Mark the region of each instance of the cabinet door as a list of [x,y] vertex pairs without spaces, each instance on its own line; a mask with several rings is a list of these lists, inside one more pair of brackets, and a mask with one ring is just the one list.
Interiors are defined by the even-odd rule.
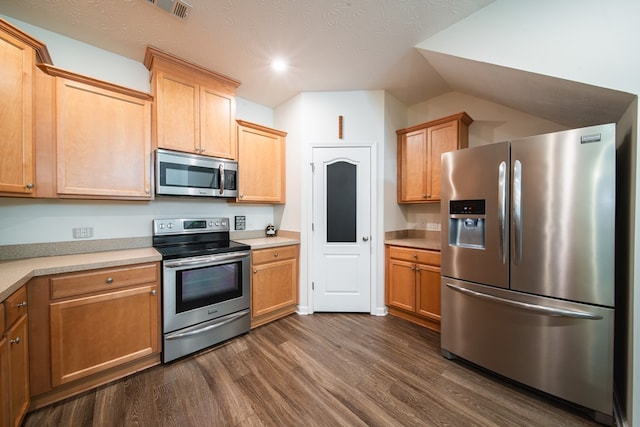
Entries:
[[387,305],[409,311],[414,312],[416,307],[416,276],[414,264],[402,261],[390,260],[388,262],[389,273],[388,277],[389,281],[387,285]]
[[438,322],[440,321],[441,307],[441,288],[440,283],[441,281],[440,268],[425,265],[417,264],[417,293],[416,298],[417,302],[416,309],[416,313]]
[[235,98],[213,90],[201,85],[200,92],[200,152],[205,155],[236,160],[237,156],[237,145],[235,123],[234,119],[235,113]]
[[238,202],[248,202],[285,203],[285,140],[283,135],[256,128],[240,125],[238,129],[238,149],[239,171],[238,183],[239,187]]
[[27,410],[30,401],[29,378],[28,329],[28,318],[26,315],[19,318],[7,331],[7,337],[9,348],[9,376],[10,410],[11,426],[19,426]]
[[186,152],[200,153],[199,135],[200,131],[199,112],[199,87],[196,83],[159,71],[157,78],[157,88],[155,92],[155,106],[156,110],[155,119],[158,147]]
[[150,103],[144,100],[58,77],[56,90],[57,122],[57,189],[59,196],[76,196],[80,195],[101,197],[151,199],[150,185],[151,175]]
[[159,351],[159,319],[158,285],[151,285],[62,301],[50,304],[51,355],[52,386],[58,386]]
[[427,177],[427,199],[430,201],[439,201],[441,198],[441,154],[445,152],[456,150],[458,147],[458,120],[431,127],[427,129],[428,149],[427,168],[428,172]]
[[297,304],[297,271],[295,258],[286,260],[264,264],[253,267],[252,290],[252,317],[257,317],[288,306]]
[[399,178],[400,189],[399,193],[400,201],[404,202],[419,201],[426,201],[428,192],[426,183],[427,163],[427,135],[425,129],[407,133],[400,141],[401,146],[400,150],[401,174]]
[[[10,426],[10,414],[9,373],[9,357],[8,340],[0,334],[0,411],[0,426]],[[4,334],[4,329],[0,332]]]
[[20,40],[0,31],[0,88],[0,98],[2,105],[0,112],[0,192],[23,193],[31,193],[34,187],[33,120],[33,80],[35,57],[35,52],[32,48]]

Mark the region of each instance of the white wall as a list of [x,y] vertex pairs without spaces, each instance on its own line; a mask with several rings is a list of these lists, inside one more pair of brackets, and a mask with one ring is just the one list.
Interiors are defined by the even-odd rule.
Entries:
[[[279,128],[286,126],[290,131],[287,138],[287,203],[282,209],[282,225],[297,225],[301,234],[301,257],[300,264],[301,272],[299,309],[301,313],[313,312],[312,295],[309,291],[313,273],[310,268],[311,244],[310,224],[312,195],[312,177],[311,173],[312,147],[318,144],[350,145],[363,143],[375,145],[376,158],[372,170],[383,170],[384,143],[385,93],[381,91],[340,91],[338,92],[305,92],[288,101],[276,109],[275,120]],[[381,202],[374,204],[375,210],[372,214],[373,239],[375,243],[372,258],[375,267],[383,264],[384,252],[381,214],[383,195],[382,176],[372,186],[375,193],[374,199]],[[375,299],[372,312],[379,314],[384,313],[384,276],[379,267],[372,277]],[[338,116],[343,116],[343,139],[338,138]],[[296,224],[296,215],[300,223]]]
[[402,208],[397,202],[397,130],[408,127],[408,120],[407,107],[391,95],[387,93],[385,97],[385,138],[383,162],[384,166],[383,175],[384,179],[383,186],[384,199],[383,200],[383,211],[384,231],[392,231],[407,229],[407,219],[405,213]]
[[[560,78],[640,95],[640,56],[638,52],[640,4],[637,0],[619,0],[608,2],[597,0],[532,1],[524,0],[498,0],[479,11],[418,45],[420,49],[430,50],[473,60]],[[628,298],[636,310],[632,310],[629,321],[631,336],[628,359],[633,361],[629,375],[632,379],[622,402],[630,426],[640,417],[640,322],[640,292],[636,292],[640,285],[639,269],[632,267]],[[640,265],[640,218],[636,216],[631,254],[635,266]],[[638,194],[640,175],[634,175],[636,192],[630,202],[632,212],[637,212]],[[637,124],[640,119],[639,113],[635,111],[636,118],[631,121],[634,148],[637,147]],[[635,165],[640,155],[635,149]]]

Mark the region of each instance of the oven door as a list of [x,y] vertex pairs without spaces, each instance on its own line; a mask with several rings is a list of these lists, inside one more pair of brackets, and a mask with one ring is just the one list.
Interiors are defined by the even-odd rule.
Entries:
[[248,310],[250,306],[250,251],[245,251],[169,260],[163,262],[163,333],[167,333],[191,326],[244,310]]

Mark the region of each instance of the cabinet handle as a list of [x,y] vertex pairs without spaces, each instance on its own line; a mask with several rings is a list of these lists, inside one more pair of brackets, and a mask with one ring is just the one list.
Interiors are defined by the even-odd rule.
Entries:
[[14,338],[16,339],[11,339],[10,342],[10,344],[19,344],[21,342],[21,338],[19,337]]
[[113,279],[112,277],[108,277],[106,280],[107,285],[108,284],[112,284],[114,280]]
[[278,252],[275,252],[274,255],[274,257],[278,257],[279,256]]
[[28,183],[27,185],[26,183],[26,188],[28,189],[32,189],[34,188],[34,184],[32,183]]
[[151,295],[154,296],[158,293],[157,292],[154,288],[151,292]]
[[18,303],[17,302],[16,307],[20,308],[25,307],[27,306],[27,302],[25,301],[23,301]]

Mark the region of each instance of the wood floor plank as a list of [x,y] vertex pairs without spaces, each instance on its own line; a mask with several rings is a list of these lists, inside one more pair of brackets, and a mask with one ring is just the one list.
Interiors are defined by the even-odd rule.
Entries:
[[395,317],[377,317],[364,314],[321,313],[308,316],[292,315],[260,327],[215,348],[173,362],[146,370],[28,414],[24,426],[222,426],[256,427],[269,426],[500,426],[597,426],[584,413],[563,403],[461,362],[447,360],[440,355],[439,334]]

